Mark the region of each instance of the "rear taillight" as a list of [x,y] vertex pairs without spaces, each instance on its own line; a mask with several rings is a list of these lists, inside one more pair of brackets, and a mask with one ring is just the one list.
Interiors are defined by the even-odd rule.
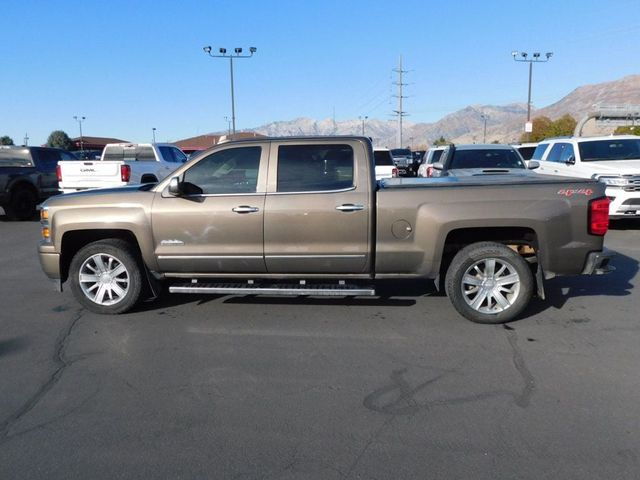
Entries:
[[595,199],[589,202],[589,233],[593,235],[603,236],[607,232],[609,224],[609,210],[610,200],[605,197],[601,198]]
[[398,177],[398,169],[394,167],[392,170],[392,177]]
[[433,173],[433,167],[428,165],[426,175],[428,177],[432,177]]
[[61,166],[57,164],[56,169],[57,181],[60,182],[62,182],[62,175]]
[[131,175],[131,169],[130,165],[129,165],[124,164],[120,166],[121,174],[121,181],[124,182],[129,182]]

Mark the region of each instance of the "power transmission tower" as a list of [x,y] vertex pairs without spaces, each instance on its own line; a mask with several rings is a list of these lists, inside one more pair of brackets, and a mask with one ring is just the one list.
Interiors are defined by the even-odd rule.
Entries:
[[407,97],[403,95],[403,86],[406,86],[407,84],[403,82],[403,74],[409,72],[402,69],[402,55],[400,55],[399,60],[399,68],[392,70],[398,74],[398,81],[393,84],[398,86],[398,95],[394,95],[394,97],[398,98],[398,109],[392,112],[397,116],[398,120],[399,138],[399,142],[398,147],[401,148],[403,147],[403,117],[409,115],[403,109],[403,99]]

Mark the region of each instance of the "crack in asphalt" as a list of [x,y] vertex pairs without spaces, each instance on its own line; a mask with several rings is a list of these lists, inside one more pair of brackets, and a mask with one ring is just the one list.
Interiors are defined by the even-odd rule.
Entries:
[[522,378],[524,384],[522,392],[514,398],[515,404],[525,409],[530,403],[531,398],[536,390],[536,384],[534,376],[528,368],[525,361],[521,350],[518,344],[518,339],[516,331],[513,327],[507,327],[505,324],[505,330],[508,341],[512,349],[513,354],[512,359],[514,366]]
[[84,314],[83,309],[79,309],[75,316],[61,332],[55,344],[55,351],[53,357],[53,362],[56,367],[54,371],[40,387],[20,408],[0,423],[0,444],[13,437],[9,433],[11,428],[19,421],[36,407],[40,402],[59,381],[66,369],[74,363],[83,358],[68,359],[66,355],[66,350],[69,339],[75,327]]

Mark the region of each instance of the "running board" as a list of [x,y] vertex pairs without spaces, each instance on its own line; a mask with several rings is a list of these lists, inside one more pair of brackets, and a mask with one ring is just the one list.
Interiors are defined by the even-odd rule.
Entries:
[[304,283],[296,284],[288,283],[284,284],[266,283],[262,284],[252,283],[200,283],[191,281],[191,283],[174,284],[169,287],[170,293],[209,294],[244,295],[284,295],[307,296],[375,296],[375,289],[369,288],[357,285],[340,283],[341,284],[308,284]]

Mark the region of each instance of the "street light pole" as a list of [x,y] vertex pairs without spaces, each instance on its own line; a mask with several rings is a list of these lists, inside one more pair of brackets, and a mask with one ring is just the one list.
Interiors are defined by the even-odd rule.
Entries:
[[83,140],[82,125],[83,121],[87,118],[84,116],[74,116],[73,118],[77,121],[79,125],[80,135],[80,150],[82,151],[84,150],[83,145]]
[[258,50],[254,47],[249,47],[250,55],[242,55],[242,48],[238,47],[234,49],[234,54],[227,54],[227,48],[219,48],[219,54],[212,54],[212,47],[210,46],[203,47],[203,51],[210,56],[216,58],[229,58],[230,62],[230,89],[231,91],[232,131],[235,135],[236,131],[235,102],[234,85],[233,62],[234,58],[250,58]]
[[153,143],[154,145],[156,142],[156,127],[152,127]]
[[231,133],[231,120],[226,116],[224,116],[224,120],[227,122],[228,126],[228,134],[230,137]]
[[532,75],[532,67],[533,63],[544,63],[548,61],[552,56],[554,52],[548,52],[545,54],[545,58],[542,58],[540,53],[536,52],[532,54],[532,58],[528,58],[528,53],[524,52],[512,51],[512,55],[515,62],[529,62],[529,76],[528,91],[527,114],[527,123],[529,123],[531,119],[531,97]]

